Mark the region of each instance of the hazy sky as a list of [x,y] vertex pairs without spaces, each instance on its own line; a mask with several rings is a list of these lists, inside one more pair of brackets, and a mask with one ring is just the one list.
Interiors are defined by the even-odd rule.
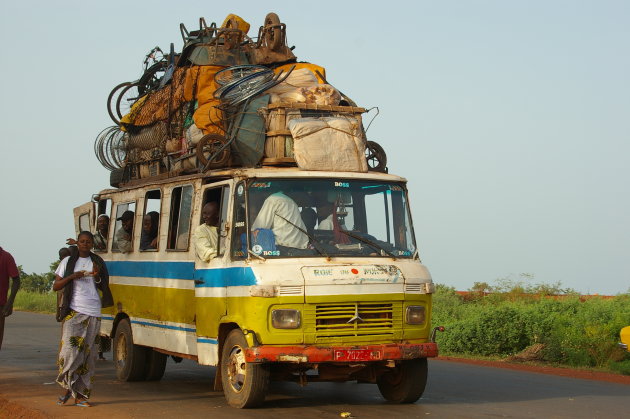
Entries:
[[100,166],[93,153],[93,141],[100,131],[111,124],[104,103],[114,85],[139,77],[143,56],[156,44],[166,50],[171,41],[181,50],[180,21],[194,29],[200,16],[220,24],[228,13],[237,13],[252,24],[249,36],[255,36],[267,12],[275,11],[287,26],[288,39],[299,59],[325,66],[329,81],[365,108],[379,106],[380,112],[367,134],[387,150],[390,172],[407,177],[420,254],[436,282],[467,290],[476,281],[487,281],[533,273],[535,282],[558,282],[582,292],[614,294],[630,289],[630,197],[629,193],[630,141],[630,1],[321,1],[313,2],[105,1],[2,1],[0,12],[1,57],[0,98],[0,169],[2,192],[0,215],[0,246],[11,252],[27,272],[44,272],[73,231],[72,208],[89,200],[92,194],[109,186],[109,172]]

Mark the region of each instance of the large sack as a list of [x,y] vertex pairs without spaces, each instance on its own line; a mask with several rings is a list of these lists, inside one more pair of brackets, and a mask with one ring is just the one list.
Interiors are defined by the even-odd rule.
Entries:
[[284,81],[273,87],[267,90],[267,93],[274,94],[281,94],[295,91],[303,87],[308,87],[315,86],[319,83],[318,79],[313,71],[307,68],[303,68],[299,69],[294,69]]
[[365,156],[366,144],[360,124],[356,118],[348,117],[326,117],[322,118],[299,118],[291,120],[288,125],[293,138],[293,150],[296,163],[301,170],[339,171],[367,172],[368,168]]

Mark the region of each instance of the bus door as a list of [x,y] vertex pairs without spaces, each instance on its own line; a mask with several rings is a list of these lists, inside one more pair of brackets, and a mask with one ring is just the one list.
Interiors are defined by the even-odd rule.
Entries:
[[[229,260],[228,232],[229,228],[228,218],[230,202],[231,181],[226,181],[205,186],[202,190],[201,198],[198,202],[198,218],[192,220],[191,248],[195,258],[195,296],[197,345],[198,363],[206,365],[215,365],[218,361],[218,333],[220,320],[226,313],[226,288],[230,273],[228,268]],[[214,207],[216,216],[210,221],[212,225],[205,224],[203,213],[206,206],[210,208]],[[216,254],[212,249],[216,242]]]

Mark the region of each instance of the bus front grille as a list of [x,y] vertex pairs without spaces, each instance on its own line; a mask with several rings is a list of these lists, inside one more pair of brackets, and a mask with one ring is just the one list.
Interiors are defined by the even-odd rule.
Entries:
[[342,337],[383,336],[393,335],[397,320],[394,314],[394,303],[366,302],[357,302],[355,303],[333,304],[319,304],[315,306],[315,334],[317,339],[327,338]]

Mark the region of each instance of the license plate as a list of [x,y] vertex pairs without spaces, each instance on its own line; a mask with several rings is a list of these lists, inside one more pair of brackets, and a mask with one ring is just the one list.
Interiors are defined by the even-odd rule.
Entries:
[[334,359],[337,361],[372,361],[381,359],[381,355],[380,351],[376,350],[364,349],[336,349],[334,352]]

